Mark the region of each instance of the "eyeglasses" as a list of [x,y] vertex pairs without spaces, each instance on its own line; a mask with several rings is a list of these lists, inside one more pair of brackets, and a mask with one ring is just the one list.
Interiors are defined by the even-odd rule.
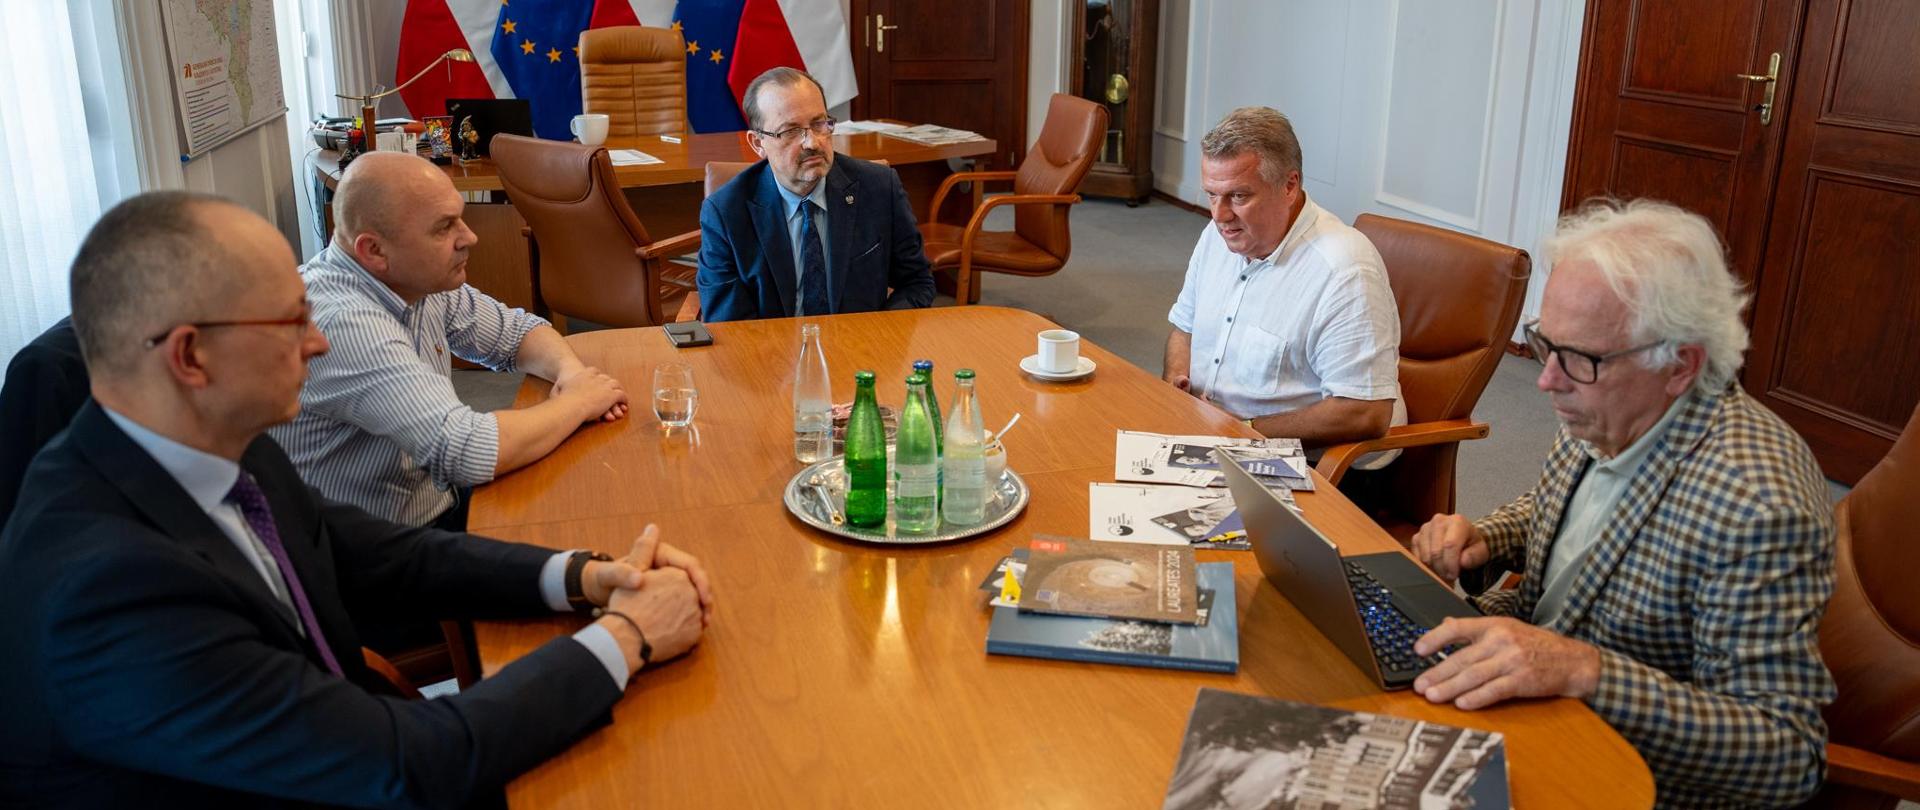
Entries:
[[1579,384],[1592,384],[1597,380],[1598,370],[1603,361],[1634,354],[1659,346],[1666,341],[1656,341],[1639,346],[1601,355],[1594,354],[1554,344],[1539,333],[1536,321],[1523,326],[1523,335],[1534,355],[1545,363],[1550,361],[1550,355],[1558,357],[1562,369],[1570,379]]
[[804,131],[811,131],[814,135],[822,137],[831,137],[838,122],[830,116],[802,126],[791,127],[775,132],[771,132],[763,130],[752,130],[765,137],[781,143],[791,141]]
[[170,327],[164,332],[146,339],[143,343],[143,348],[152,349],[161,343],[175,329],[182,325],[202,329],[221,327],[246,326],[299,326],[303,332],[312,326],[311,316],[312,312],[310,303],[303,301],[300,314],[294,317],[278,319],[260,319],[194,322]]

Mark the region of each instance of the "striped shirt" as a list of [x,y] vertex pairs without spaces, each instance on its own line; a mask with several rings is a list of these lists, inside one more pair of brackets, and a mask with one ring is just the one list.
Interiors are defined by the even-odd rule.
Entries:
[[547,322],[521,309],[507,307],[469,286],[427,296],[412,307],[336,245],[331,245],[301,268],[315,323],[328,338],[332,349],[310,361],[299,414],[292,422],[270,429],[312,487],[328,498],[357,506],[376,516],[407,525],[424,525],[456,504],[452,488],[491,481],[498,453],[499,423],[493,415],[474,411],[459,400],[450,380],[452,355],[500,371],[512,371],[524,335]]

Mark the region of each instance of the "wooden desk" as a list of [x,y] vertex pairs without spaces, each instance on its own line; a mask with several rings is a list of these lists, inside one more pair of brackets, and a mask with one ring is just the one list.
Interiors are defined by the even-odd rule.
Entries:
[[[746,132],[677,135],[681,143],[670,143],[657,136],[608,140],[608,149],[637,149],[662,160],[659,164],[614,167],[621,186],[630,188],[703,182],[707,162],[753,162],[759,159],[747,143]],[[834,135],[834,152],[869,160],[886,160],[896,167],[993,154],[998,147],[991,139],[941,146],[930,146],[873,133]],[[484,158],[466,164],[442,167],[457,189],[463,192],[503,190],[495,163]],[[316,154],[316,169],[329,190],[336,186],[340,175],[337,151],[323,150]]]
[[[986,655],[987,606],[976,586],[996,560],[1037,532],[1086,535],[1089,481],[1110,481],[1115,429],[1245,435],[1240,423],[1088,342],[1082,348],[1100,367],[1088,381],[1051,385],[1022,376],[1015,365],[1049,322],[1022,310],[970,307],[818,318],[838,400],[850,399],[855,369],[876,369],[883,401],[899,401],[911,359],[930,358],[943,381],[958,367],[975,368],[986,420],[996,428],[1017,410],[1025,415],[1008,443],[1010,463],[1034,489],[1029,510],[1007,527],[984,538],[938,547],[894,548],[853,544],[816,532],[785,513],[777,494],[800,465],[792,460],[789,398],[798,322],[791,319],[715,324],[712,347],[675,351],[658,329],[594,332],[568,337],[584,358],[642,392],[660,361],[692,364],[701,396],[693,431],[662,432],[643,397],[625,422],[588,426],[547,459],[479,490],[470,517],[475,532],[562,548],[591,548],[621,555],[648,521],[702,559],[715,578],[719,611],[704,641],[688,657],[639,674],[615,712],[615,723],[510,785],[509,800],[520,807],[790,806],[1158,807],[1198,688],[1206,686],[1501,731],[1507,735],[1514,803],[1520,807],[1649,806],[1652,778],[1637,753],[1583,704],[1570,700],[1525,701],[1473,714],[1431,704],[1408,692],[1382,693],[1268,583],[1247,552],[1201,552],[1202,560],[1236,562],[1242,668],[1233,676]],[[1399,548],[1332,487],[1298,498],[1308,517],[1351,554]],[[577,617],[478,626],[482,668],[490,672],[582,622]],[[522,403],[543,396],[546,384],[533,380],[520,393]]]
[[[741,133],[682,135],[680,144],[660,140],[659,136],[609,140],[610,149],[638,149],[663,160],[658,164],[614,168],[638,217],[655,239],[696,230],[707,162],[753,162],[758,160]],[[460,192],[487,192],[496,199],[490,204],[468,204],[464,219],[480,239],[469,256],[468,279],[473,286],[513,307],[532,308],[534,282],[522,232],[525,222],[499,192],[503,190],[496,163],[483,159],[466,164],[441,167]],[[950,172],[946,160],[994,155],[998,148],[992,139],[942,146],[928,146],[873,133],[834,136],[835,153],[870,160],[887,160],[900,175],[918,218],[925,222],[932,194]],[[337,152],[322,149],[313,156],[315,176],[330,190],[337,186],[341,172]],[[972,201],[957,193],[950,201],[948,218],[963,221]],[[326,222],[331,227],[330,202]]]

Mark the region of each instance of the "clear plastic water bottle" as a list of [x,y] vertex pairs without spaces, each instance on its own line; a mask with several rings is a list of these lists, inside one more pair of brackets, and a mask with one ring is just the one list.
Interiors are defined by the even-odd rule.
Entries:
[[941,462],[943,471],[942,516],[947,523],[957,526],[968,526],[980,523],[985,519],[987,492],[984,463],[984,426],[975,390],[974,372],[968,368],[955,371],[956,389],[943,436],[944,453]]
[[895,487],[893,513],[896,529],[906,533],[928,533],[939,525],[938,498],[938,460],[935,423],[929,411],[930,385],[927,377],[917,372],[908,378],[906,398],[896,434],[896,450],[893,464]]
[[875,375],[870,371],[863,370],[856,373],[856,394],[847,429],[844,463],[848,484],[844,510],[848,524],[865,529],[885,525],[889,505],[887,496],[888,466],[884,433],[875,393]]
[[801,325],[802,348],[795,369],[793,401],[794,433],[794,451],[796,459],[805,463],[814,463],[832,456],[832,407],[828,367],[820,341],[818,324]]

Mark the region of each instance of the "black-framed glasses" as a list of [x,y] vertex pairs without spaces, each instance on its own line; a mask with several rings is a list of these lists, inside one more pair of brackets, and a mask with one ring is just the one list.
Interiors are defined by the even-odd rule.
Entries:
[[797,137],[804,131],[811,131],[814,135],[822,137],[831,137],[838,122],[830,116],[805,125],[791,127],[775,132],[755,129],[753,131],[765,137],[782,143],[790,141]]
[[221,327],[248,326],[299,326],[303,331],[312,325],[312,311],[310,303],[303,301],[299,315],[293,317],[277,319],[257,319],[193,322],[170,327],[164,332],[146,339],[143,343],[143,348],[152,349],[161,343],[175,329],[182,325],[202,329]]
[[1655,341],[1639,346],[1599,355],[1554,344],[1539,333],[1536,320],[1523,326],[1523,334],[1528,345],[1536,357],[1544,363],[1551,362],[1550,355],[1558,358],[1562,369],[1570,379],[1579,384],[1592,384],[1597,380],[1598,370],[1603,361],[1630,355],[1659,346],[1666,341]]

